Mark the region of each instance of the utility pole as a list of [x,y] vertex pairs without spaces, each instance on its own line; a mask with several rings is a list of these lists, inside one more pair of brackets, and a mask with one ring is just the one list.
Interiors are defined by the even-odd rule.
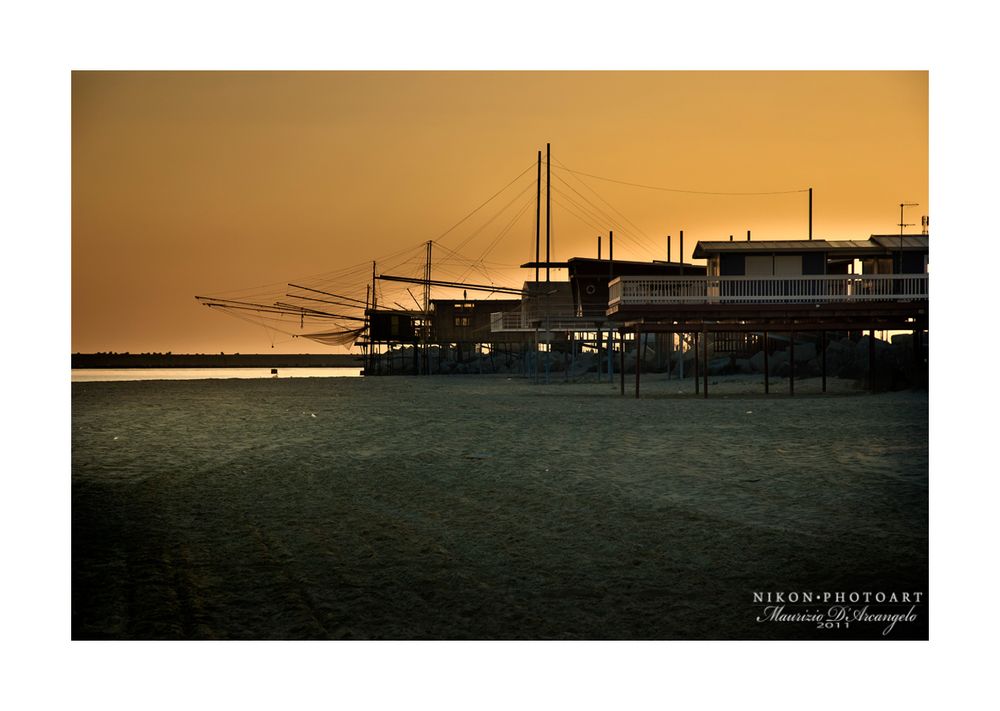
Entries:
[[808,190],[808,236],[809,240],[813,240],[813,189],[811,186]]

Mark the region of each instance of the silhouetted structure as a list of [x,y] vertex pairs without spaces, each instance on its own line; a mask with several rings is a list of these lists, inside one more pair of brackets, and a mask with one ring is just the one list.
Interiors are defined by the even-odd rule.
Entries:
[[[869,387],[874,389],[874,330],[912,330],[914,359],[923,359],[922,337],[928,326],[928,235],[874,235],[867,241],[806,240],[742,242],[722,241],[698,242],[693,256],[707,260],[706,276],[622,276],[611,282],[608,315],[619,327],[620,337],[630,331],[638,343],[643,333],[693,333],[696,352],[700,341],[700,358],[703,393],[707,398],[710,333],[760,333],[767,353],[769,333],[788,332],[791,352],[789,390],[794,395],[795,333],[819,332],[824,348],[823,388],[825,392],[825,337],[829,331],[852,332],[869,331]],[[642,358],[637,358],[635,393],[638,398]],[[765,369],[765,392],[769,388]],[[620,391],[626,390],[623,377]]]

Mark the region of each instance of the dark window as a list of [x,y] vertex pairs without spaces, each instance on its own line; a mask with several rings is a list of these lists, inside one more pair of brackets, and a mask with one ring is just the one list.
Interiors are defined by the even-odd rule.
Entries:
[[724,276],[740,276],[745,274],[744,259],[744,255],[740,254],[720,254],[719,275]]
[[826,257],[825,253],[807,253],[802,256],[802,273],[805,275],[821,275],[825,273],[825,269]]

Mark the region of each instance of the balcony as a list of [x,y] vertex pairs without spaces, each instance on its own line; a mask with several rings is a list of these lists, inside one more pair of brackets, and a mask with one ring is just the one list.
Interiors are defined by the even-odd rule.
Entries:
[[821,275],[780,277],[712,276],[618,277],[609,283],[609,313],[613,313],[624,307],[646,306],[693,305],[854,303],[888,301],[904,302],[928,300],[928,274],[899,274],[895,275]]
[[491,331],[495,333],[500,332],[533,332],[537,330],[545,332],[553,331],[560,332],[583,331],[607,331],[610,327],[603,324],[603,318],[599,324],[593,318],[587,319],[565,313],[539,314],[527,315],[517,312],[497,312],[491,313]]

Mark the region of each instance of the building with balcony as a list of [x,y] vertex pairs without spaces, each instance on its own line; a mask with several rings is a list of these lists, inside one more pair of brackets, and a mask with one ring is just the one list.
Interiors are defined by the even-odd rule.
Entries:
[[[767,351],[769,334],[787,333],[793,350],[797,333],[817,333],[824,345],[827,332],[870,332],[870,362],[874,361],[874,330],[913,332],[915,354],[923,353],[920,341],[928,326],[929,235],[873,235],[867,240],[805,240],[742,242],[724,241],[698,242],[693,255],[706,261],[706,274],[695,276],[622,276],[610,281],[607,317],[618,326],[620,338],[631,332],[638,343],[643,333],[678,333],[691,335],[697,355],[700,340],[701,364],[707,363],[716,334],[748,333],[759,334]],[[708,372],[703,366],[704,393],[707,397]],[[636,366],[636,394],[638,390],[641,359]],[[794,373],[788,386],[794,393]]]

